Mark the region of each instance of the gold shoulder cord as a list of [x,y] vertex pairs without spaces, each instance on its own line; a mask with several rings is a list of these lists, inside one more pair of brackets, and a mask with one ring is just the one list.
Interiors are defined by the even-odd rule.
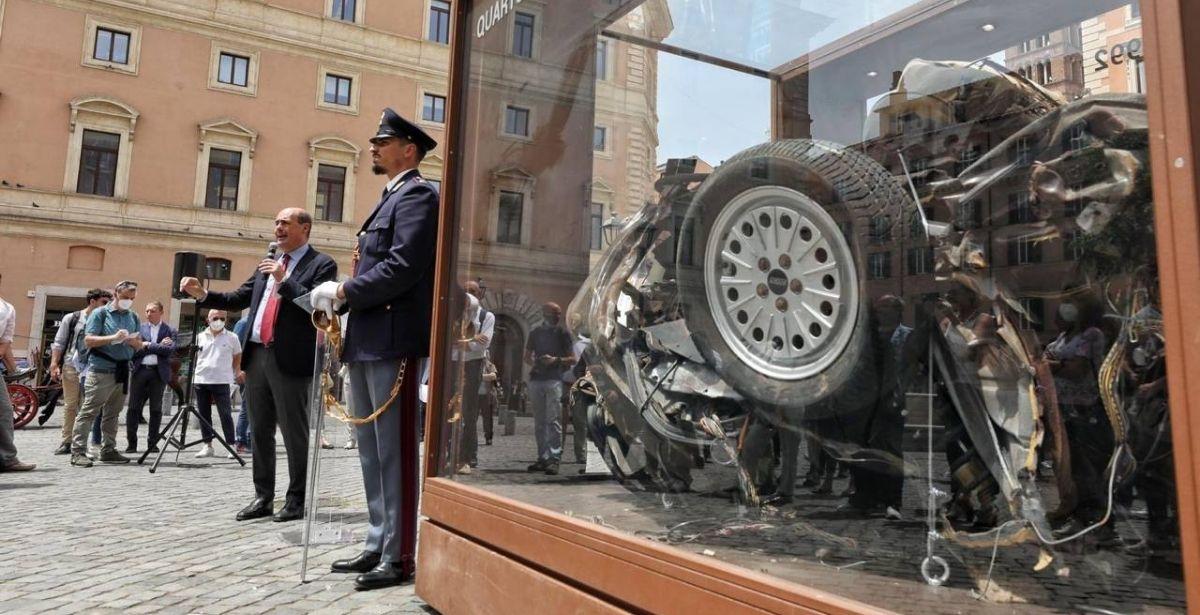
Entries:
[[333,394],[332,357],[340,355],[343,344],[339,318],[329,318],[322,310],[314,310],[311,315],[311,321],[314,327],[325,335],[325,344],[326,354],[321,373],[321,393],[327,415],[342,422],[355,425],[362,425],[374,422],[399,396],[404,379],[407,365],[406,358],[401,361],[397,378],[391,390],[389,399],[365,418],[355,418]]

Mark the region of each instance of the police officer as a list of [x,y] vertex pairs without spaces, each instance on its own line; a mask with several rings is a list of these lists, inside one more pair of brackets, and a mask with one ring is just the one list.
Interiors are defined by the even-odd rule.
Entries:
[[353,277],[341,283],[327,282],[313,290],[313,307],[328,312],[349,308],[342,360],[350,367],[351,409],[355,417],[365,418],[384,405],[388,406],[374,421],[356,427],[368,510],[369,526],[364,552],[354,558],[333,562],[333,572],[360,572],[355,582],[358,589],[372,589],[402,583],[414,575],[418,487],[418,415],[419,361],[428,355],[432,313],[438,197],[434,188],[420,176],[417,168],[424,156],[438,144],[427,134],[389,108],[384,110],[377,134],[371,138],[372,172],[389,178],[381,200],[360,229]]

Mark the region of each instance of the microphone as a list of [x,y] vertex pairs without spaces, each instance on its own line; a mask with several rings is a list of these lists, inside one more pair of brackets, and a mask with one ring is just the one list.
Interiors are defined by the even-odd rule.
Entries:
[[266,258],[274,260],[277,252],[278,246],[277,242],[273,241],[269,243]]

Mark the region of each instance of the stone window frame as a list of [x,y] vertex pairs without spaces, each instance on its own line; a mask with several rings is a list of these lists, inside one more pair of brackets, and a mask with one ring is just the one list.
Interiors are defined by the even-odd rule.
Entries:
[[[422,86],[418,88],[418,93],[415,116],[418,124],[441,130],[445,129],[447,125],[445,119],[448,118],[449,106],[449,96],[444,93],[445,89],[436,89],[432,87]],[[439,122],[425,119],[423,114],[424,106],[424,100],[426,95],[436,96],[440,97],[444,100],[443,121]]]
[[[137,76],[138,72],[142,34],[142,27],[138,23],[112,18],[107,16],[101,17],[87,14],[85,22],[82,57],[81,64],[85,67]],[[93,56],[97,35],[98,28],[104,28],[128,33],[130,38],[128,53],[128,63],[124,64],[99,60]]]
[[128,188],[132,157],[132,147],[137,123],[140,113],[131,106],[115,98],[105,96],[94,95],[75,98],[69,102],[70,114],[68,133],[67,155],[62,192],[75,194],[78,184],[84,129],[119,134],[120,140],[115,177],[113,196],[85,195],[92,198],[108,198],[125,201],[128,197]]
[[[544,11],[542,6],[535,5],[527,1],[521,3],[519,8],[513,8],[511,17],[506,19],[507,23],[505,45],[505,56],[523,61],[536,63],[541,61],[542,31],[544,24]],[[529,57],[517,55],[514,49],[514,38],[516,27],[516,17],[518,13],[525,13],[534,17],[532,44],[531,53]]]
[[[336,112],[355,116],[359,115],[359,104],[362,85],[360,71],[341,66],[323,64],[318,66],[316,97],[316,105],[318,109]],[[326,76],[331,75],[348,78],[351,80],[350,102],[348,106],[324,101],[324,96]]]
[[333,0],[325,0],[324,7],[323,18],[338,23],[362,26],[365,25],[365,10],[366,0],[356,0],[354,20],[350,21],[344,20],[333,16]]
[[[601,179],[597,178],[589,182],[585,187],[585,196],[583,205],[588,209],[584,218],[584,246],[591,254],[597,254],[604,249],[603,225],[609,221],[611,215],[615,213],[616,191]],[[599,204],[601,226],[600,249],[591,249],[591,223],[592,207]]]
[[[356,178],[362,150],[350,140],[337,135],[328,134],[316,136],[308,141],[308,167],[305,208],[314,218],[314,223],[352,225],[355,219]],[[318,220],[316,214],[316,192],[320,164],[342,167],[347,170],[343,190],[342,219],[338,222]]]
[[[532,246],[533,209],[535,194],[536,178],[520,167],[514,166],[507,166],[492,172],[492,182],[489,199],[488,233],[487,237],[489,242],[499,245],[516,245],[522,247]],[[502,191],[516,192],[523,194],[522,213],[521,240],[520,244],[498,243],[500,195]]]
[[[612,159],[614,150],[615,127],[611,124],[596,122],[593,127],[593,147],[592,152],[595,157],[606,159]],[[599,150],[594,149],[594,136],[596,128],[603,128],[605,132],[605,139],[604,148]]]
[[[439,182],[439,184],[443,181],[444,169],[444,160],[440,155],[428,154],[420,163],[418,168],[419,172],[423,178]],[[438,193],[440,198],[441,191],[439,188]]]
[[253,162],[258,132],[228,117],[198,123],[199,135],[193,205],[204,210],[210,157],[212,148],[241,152],[241,157],[236,210],[212,210],[241,213],[250,213],[250,194],[253,172]]
[[[226,92],[253,97],[257,97],[260,61],[260,51],[218,41],[213,41],[211,47],[207,88],[211,90]],[[220,57],[223,53],[245,57],[249,59],[249,64],[247,70],[247,86],[241,86],[219,82]]]
[[[533,105],[521,104],[511,100],[502,100],[501,103],[498,126],[498,136],[503,139],[525,143],[532,143],[536,125],[537,111]],[[527,125],[527,135],[521,135],[507,132],[507,111],[510,107],[526,110],[528,112]]]

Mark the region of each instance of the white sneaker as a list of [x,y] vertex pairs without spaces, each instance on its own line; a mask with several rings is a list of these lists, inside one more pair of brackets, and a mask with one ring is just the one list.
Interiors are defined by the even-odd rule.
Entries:
[[472,471],[468,464],[463,464],[457,470],[457,474],[470,475]]
[[885,518],[889,520],[898,521],[903,520],[903,515],[895,508],[891,506],[887,506],[885,512]]
[[232,460],[236,459],[236,457],[234,453],[231,452],[226,455],[226,457],[227,459]]
[[356,443],[353,441],[348,441],[344,444],[343,448],[346,450],[352,450],[357,448]]
[[200,458],[213,457],[214,453],[213,448],[211,444],[205,444],[195,456],[196,458]]

